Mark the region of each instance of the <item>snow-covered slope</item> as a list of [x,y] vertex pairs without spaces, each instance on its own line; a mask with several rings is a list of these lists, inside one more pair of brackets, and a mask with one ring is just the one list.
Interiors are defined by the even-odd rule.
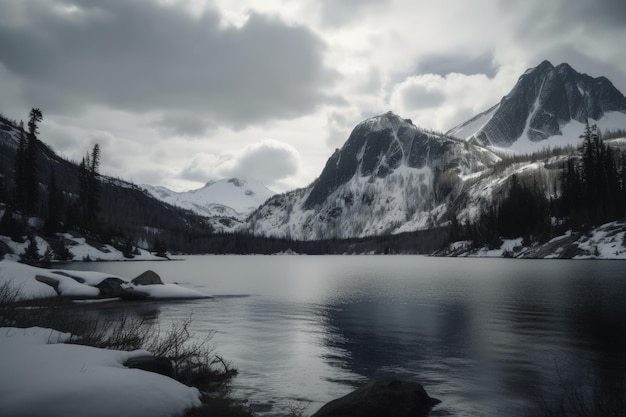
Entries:
[[319,178],[309,187],[273,197],[249,217],[249,230],[254,234],[302,239],[347,238],[427,229],[446,221],[448,202],[461,190],[463,177],[484,169],[498,161],[498,157],[488,149],[417,128],[409,121],[389,112],[364,121],[356,126],[345,145],[331,156]]
[[210,217],[229,217],[241,220],[276,193],[259,183],[251,180],[232,178],[209,182],[202,188],[185,192],[175,192],[164,187],[158,186],[142,185],[154,197],[175,206],[191,210],[203,216]]
[[504,97],[499,104],[448,131],[448,134],[468,140],[473,139],[482,144],[511,148],[525,152],[551,146],[577,143],[579,135],[586,120],[597,124],[603,129],[626,128],[626,99],[605,76],[594,78],[584,74],[580,74],[567,64],[561,64],[555,67],[547,60],[539,65],[526,71],[520,78],[509,94]]

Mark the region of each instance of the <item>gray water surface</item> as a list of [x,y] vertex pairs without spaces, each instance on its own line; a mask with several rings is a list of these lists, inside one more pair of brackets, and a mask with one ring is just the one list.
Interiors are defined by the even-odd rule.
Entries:
[[216,352],[236,366],[240,373],[234,382],[236,395],[268,410],[265,415],[283,415],[290,405],[306,405],[308,415],[328,401],[351,391],[357,385],[375,376],[394,375],[411,378],[423,384],[429,394],[443,401],[432,415],[475,416],[535,416],[539,400],[555,401],[565,386],[591,384],[590,380],[607,383],[626,372],[626,261],[579,261],[436,258],[413,256],[191,256],[179,262],[109,262],[73,263],[66,268],[96,270],[131,278],[150,268],[168,282],[174,282],[217,296],[212,300],[119,305],[166,325],[193,315],[192,330],[200,337],[212,333]]

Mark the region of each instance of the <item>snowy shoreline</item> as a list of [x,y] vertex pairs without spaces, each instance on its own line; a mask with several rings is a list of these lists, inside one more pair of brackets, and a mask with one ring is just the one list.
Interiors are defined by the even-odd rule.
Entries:
[[16,296],[15,301],[24,301],[60,297],[83,300],[88,299],[119,298],[107,296],[110,292],[108,283],[112,282],[124,290],[142,294],[142,298],[149,300],[195,299],[212,298],[210,294],[205,294],[195,290],[186,288],[173,283],[143,284],[134,283],[125,278],[103,273],[91,271],[80,271],[56,269],[44,269],[23,264],[10,260],[0,260],[0,286],[7,286],[9,291],[14,292]]
[[39,308],[27,315],[32,319],[39,312],[47,317],[46,307],[66,299],[68,309],[81,308],[90,303],[115,301],[120,299],[102,298],[102,289],[97,285],[112,281],[124,288],[146,294],[145,300],[151,302],[169,300],[208,299],[212,296],[174,284],[162,283],[157,275],[151,272],[142,274],[132,282],[114,275],[97,272],[39,268],[8,260],[0,260],[0,357],[4,358],[0,377],[0,410],[10,416],[82,416],[105,417],[116,415],[143,417],[182,416],[186,410],[202,405],[201,392],[195,387],[186,385],[168,376],[135,368],[127,363],[132,359],[153,357],[150,351],[142,350],[116,350],[109,348],[100,348],[72,343],[72,337],[81,335],[62,332],[52,328],[23,323],[10,313],[31,312],[23,307],[33,301]]
[[38,327],[23,328],[0,327],[0,355],[5,361],[0,377],[0,407],[7,416],[47,416],[52,417],[79,416],[106,417],[115,415],[163,417],[183,414],[184,410],[201,405],[200,394],[197,388],[187,386],[171,378],[156,373],[125,367],[124,363],[132,358],[143,357],[151,354],[143,350],[127,351],[104,349],[65,343],[71,335],[51,329]]

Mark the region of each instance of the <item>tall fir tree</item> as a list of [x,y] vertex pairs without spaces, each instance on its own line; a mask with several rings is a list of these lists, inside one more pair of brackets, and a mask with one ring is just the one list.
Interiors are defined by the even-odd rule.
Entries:
[[622,196],[624,192],[614,151],[602,141],[595,125],[591,126],[587,123],[584,132],[581,136],[583,142],[580,151],[580,163],[578,168],[570,159],[564,171],[561,204],[561,214],[569,219],[570,226],[584,229],[614,220],[624,215],[626,204],[625,200]]
[[40,263],[42,258],[39,252],[39,248],[35,238],[32,234],[29,238],[29,243],[22,254],[20,254],[19,262],[34,266],[38,266]]
[[39,195],[39,180],[37,170],[37,144],[38,124],[44,119],[40,109],[34,108],[29,112],[28,133],[28,137],[24,161],[24,201],[26,211],[30,213],[35,214],[37,210],[37,206]]
[[100,181],[99,176],[100,152],[100,148],[97,143],[92,150],[91,154],[87,153],[83,158],[79,166],[79,193],[81,212],[82,226],[88,230],[95,232],[99,232],[99,224],[98,219],[100,199]]
[[27,143],[23,120],[22,122],[21,120],[19,128],[19,139],[14,166],[14,185],[15,189],[14,196],[14,205],[20,209],[23,209],[25,205],[25,183],[26,153]]

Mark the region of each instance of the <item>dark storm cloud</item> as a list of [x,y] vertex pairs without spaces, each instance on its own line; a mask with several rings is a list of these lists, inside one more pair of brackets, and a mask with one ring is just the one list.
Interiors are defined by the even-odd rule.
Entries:
[[[220,14],[216,11],[208,11],[197,18],[173,5],[158,5],[153,1],[101,0],[0,0],[0,61],[9,71],[22,77],[22,91],[28,102],[34,103],[50,112],[75,112],[91,103],[136,112],[162,111],[199,112],[208,118],[239,127],[269,119],[296,117],[313,110],[319,105],[330,100],[325,91],[333,82],[335,74],[323,65],[324,44],[308,29],[298,26],[290,26],[277,19],[253,13],[241,28],[220,26]],[[175,119],[172,128],[179,127]]]
[[180,136],[197,137],[201,137],[211,131],[218,127],[216,124],[192,113],[168,112],[157,122],[157,125],[165,129],[168,133],[172,133]]
[[594,25],[607,29],[613,28],[623,30],[626,13],[626,3],[622,0],[555,0],[549,1],[511,2],[507,0],[500,0],[500,9],[504,12],[516,11],[518,17],[524,24],[519,27],[520,31],[526,29],[529,33],[533,30],[556,30],[558,25],[562,28],[573,27],[583,24],[587,26]]
[[481,55],[473,57],[466,57],[458,54],[442,55],[421,56],[419,59],[417,73],[422,74],[432,73],[444,76],[450,73],[460,73],[468,75],[477,74],[484,74],[491,78],[495,76],[497,72],[497,66],[494,65],[493,55],[485,53]]
[[521,2],[512,2],[505,0],[500,0],[499,7],[502,14],[508,16],[514,16],[510,34],[515,42],[527,51],[528,60],[534,60],[533,65],[538,65],[544,58],[556,65],[562,62],[568,62],[577,70],[593,76],[605,75],[622,91],[626,91],[626,81],[623,76],[626,65],[622,54],[616,51],[616,45],[623,45],[626,40],[626,32],[623,25],[626,20],[626,3],[622,0],[564,0]]

